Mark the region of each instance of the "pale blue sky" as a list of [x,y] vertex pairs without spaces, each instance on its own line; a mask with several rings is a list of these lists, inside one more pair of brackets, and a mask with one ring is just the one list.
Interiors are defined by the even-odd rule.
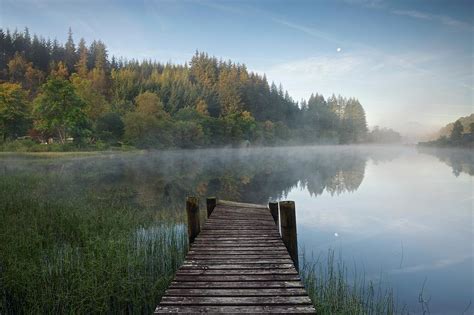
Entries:
[[250,70],[266,73],[268,78],[282,84],[296,100],[309,97],[312,92],[318,92],[328,96],[332,93],[358,97],[366,109],[369,125],[384,125],[404,131],[434,128],[473,112],[473,91],[474,1],[394,1],[372,0],[319,1],[78,1],[0,0],[0,19],[2,28],[22,29],[27,25],[32,33],[65,41],[68,27],[72,27],[76,42],[83,36],[89,44],[94,39],[101,39],[107,44],[110,54],[130,58],[145,58],[182,63],[190,59],[196,49],[213,55],[245,64]]

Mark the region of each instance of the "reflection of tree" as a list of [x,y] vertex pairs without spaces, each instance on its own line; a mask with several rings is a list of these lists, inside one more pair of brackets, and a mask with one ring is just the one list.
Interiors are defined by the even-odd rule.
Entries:
[[[153,207],[162,212],[182,213],[183,200],[188,195],[194,194],[203,198],[212,195],[225,199],[240,200],[246,202],[265,203],[270,199],[282,198],[294,187],[300,186],[306,189],[313,195],[321,195],[325,190],[332,194],[338,194],[357,190],[363,180],[367,158],[373,158],[371,151],[334,147],[324,148],[284,148],[241,150],[210,150],[154,152],[135,154],[100,155],[78,159],[68,158],[34,160],[30,159],[16,159],[15,163],[9,164],[9,172],[21,170],[48,175],[61,173],[60,178],[67,179],[77,193],[87,190],[93,198],[115,202],[128,203],[140,209]],[[61,193],[60,184],[57,193]]]
[[423,147],[418,147],[419,152],[435,156],[441,161],[445,163],[451,167],[454,175],[457,177],[463,172],[472,176],[474,176],[474,151],[466,149],[441,148]]

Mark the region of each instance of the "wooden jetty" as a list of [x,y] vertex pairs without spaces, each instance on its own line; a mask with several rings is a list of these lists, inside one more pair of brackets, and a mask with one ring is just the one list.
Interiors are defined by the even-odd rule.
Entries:
[[188,219],[188,230],[190,249],[183,264],[178,270],[173,281],[155,310],[155,314],[172,313],[316,313],[312,303],[305,290],[297,271],[298,261],[296,234],[295,208],[293,202],[271,203],[267,206],[224,201],[218,201],[214,198],[207,198],[207,219],[201,231],[199,220],[199,199],[189,196],[186,203]]

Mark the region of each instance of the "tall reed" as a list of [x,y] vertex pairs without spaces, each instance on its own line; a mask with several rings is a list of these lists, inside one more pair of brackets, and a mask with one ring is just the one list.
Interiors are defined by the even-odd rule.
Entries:
[[346,266],[341,258],[335,259],[335,255],[333,250],[329,250],[326,259],[316,258],[313,255],[310,259],[306,254],[302,254],[302,259],[300,265],[300,273],[307,291],[316,309],[318,314],[406,314],[405,307],[399,308],[395,299],[393,290],[389,288],[384,289],[382,283],[376,283],[366,279],[364,274],[358,274],[357,270],[350,274]]

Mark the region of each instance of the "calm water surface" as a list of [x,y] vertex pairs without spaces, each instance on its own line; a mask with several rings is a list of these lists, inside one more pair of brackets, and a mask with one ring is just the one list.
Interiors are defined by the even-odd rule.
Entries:
[[[357,185],[336,190],[326,189],[318,197],[303,183],[289,191],[287,198],[297,201],[298,234],[300,245],[316,253],[323,252],[330,248],[335,249],[349,266],[354,262],[359,271],[364,270],[368,279],[385,281],[393,286],[400,302],[408,303],[410,311],[421,312],[421,305],[417,302],[425,280],[423,295],[432,314],[462,314],[474,296],[473,283],[473,187],[472,183],[473,153],[445,151],[441,153],[458,160],[450,165],[440,161],[436,156],[420,153],[413,149],[401,149],[393,158],[382,162],[370,158],[364,163],[363,179]],[[344,176],[355,176],[350,172],[336,175],[342,186]],[[466,314],[474,313],[472,306]]]
[[[192,194],[200,196],[202,201],[207,196],[214,195],[220,198],[265,204],[270,200],[294,200],[296,204],[300,252],[325,257],[329,249],[333,249],[353,272],[355,267],[359,274],[364,273],[366,278],[393,287],[399,302],[407,305],[411,312],[422,313],[418,299],[424,283],[423,297],[428,303],[431,314],[462,314],[474,296],[473,281],[473,198],[474,152],[459,150],[422,150],[412,147],[341,147],[303,147],[239,150],[235,149],[107,154],[56,159],[25,156],[0,156],[4,175],[26,172],[58,175],[68,182],[51,186],[51,197],[45,192],[44,198],[56,198],[65,185],[85,187],[94,193],[94,197],[135,204],[138,208],[153,207],[181,225],[184,221],[183,203],[186,196]],[[70,198],[73,193],[84,194],[84,189],[70,189],[60,198]],[[465,313],[473,314],[472,305]]]

